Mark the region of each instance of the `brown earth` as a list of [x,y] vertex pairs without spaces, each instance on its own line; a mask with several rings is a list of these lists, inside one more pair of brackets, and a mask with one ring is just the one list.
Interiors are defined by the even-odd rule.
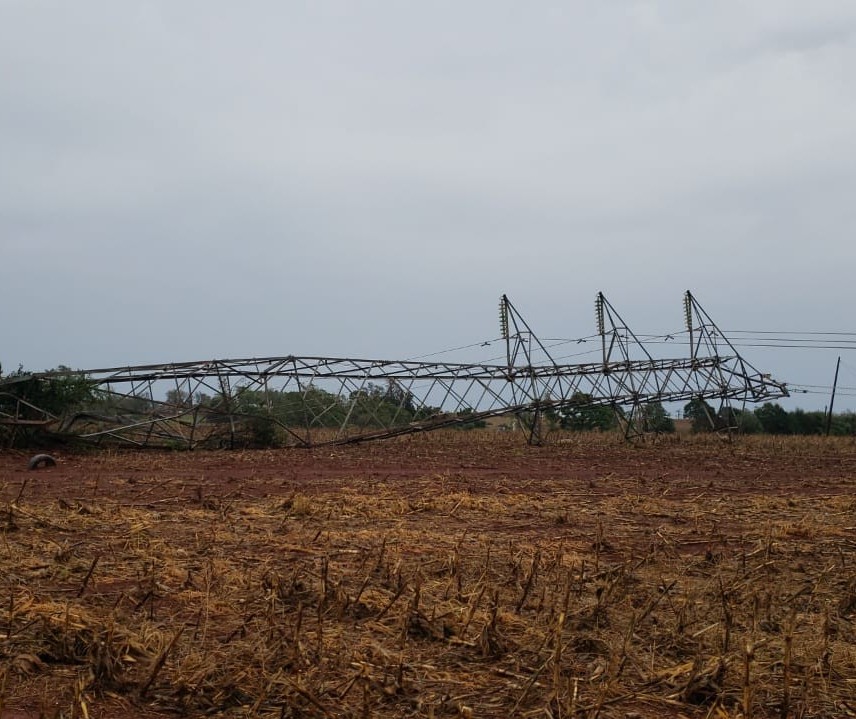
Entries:
[[179,453],[135,452],[56,453],[58,466],[28,472],[26,454],[0,451],[0,717],[116,716],[425,717],[843,716],[856,715],[856,448],[851,440],[674,438],[643,446],[627,446],[611,436],[571,436],[545,447],[526,447],[518,435],[498,432],[445,432],[355,446],[307,450]]

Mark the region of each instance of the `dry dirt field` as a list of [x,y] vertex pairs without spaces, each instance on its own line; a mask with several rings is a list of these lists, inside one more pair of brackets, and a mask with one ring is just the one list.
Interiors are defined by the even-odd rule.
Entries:
[[546,447],[526,447],[518,436],[490,432],[447,432],[350,447],[306,450],[184,453],[142,452],[56,453],[59,466],[27,472],[28,454],[0,451],[0,718],[200,716],[265,717],[856,717],[856,444],[851,440],[673,438],[654,445],[629,446],[612,437],[576,436]]

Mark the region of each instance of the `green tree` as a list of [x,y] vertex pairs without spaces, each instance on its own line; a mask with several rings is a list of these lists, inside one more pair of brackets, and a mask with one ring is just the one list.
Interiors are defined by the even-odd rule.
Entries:
[[97,394],[95,385],[82,374],[76,373],[63,364],[52,370],[47,370],[45,374],[57,372],[57,376],[35,376],[25,371],[22,367],[4,378],[3,390],[6,405],[15,404],[19,399],[42,410],[58,416],[78,408],[95,400]]
[[[45,414],[60,418],[68,416],[85,407],[93,407],[98,397],[97,386],[82,374],[60,364],[56,369],[44,372],[47,376],[36,376],[19,367],[15,372],[0,378],[0,415],[17,420],[43,421],[47,418]],[[20,446],[25,446],[38,440],[45,430],[37,424],[28,426],[10,424],[1,428],[3,441]]]
[[377,385],[370,384],[353,393],[349,397],[350,415],[349,421],[356,426],[365,427],[394,427],[408,424],[413,419],[412,402],[412,395],[400,392],[400,388],[391,385],[385,388]]
[[798,408],[789,413],[789,425],[791,434],[804,435],[820,435],[825,433],[826,423],[827,418],[826,413],[819,411],[806,411]]
[[852,436],[856,435],[856,414],[849,411],[839,414],[833,414],[831,426],[831,434],[837,436]]
[[684,418],[692,420],[692,431],[698,433],[710,432],[716,429],[716,412],[707,402],[699,398],[695,398],[685,405],[683,411]]
[[385,401],[390,404],[401,408],[411,415],[415,412],[414,397],[410,391],[402,387],[400,383],[393,379],[389,379],[387,387],[384,396]]
[[742,410],[733,410],[735,425],[739,433],[744,434],[757,434],[763,431],[761,423],[753,411],[740,409]]
[[193,405],[193,399],[188,391],[177,389],[167,390],[165,399],[166,403],[175,407],[188,408]]
[[615,410],[610,406],[594,404],[592,396],[586,393],[578,392],[572,396],[569,404],[565,405],[560,412],[562,428],[576,431],[599,430],[604,431],[614,429],[617,425]]
[[639,409],[643,430],[648,432],[671,433],[675,431],[675,426],[674,422],[660,402],[653,402],[641,406]]
[[755,410],[755,415],[760,422],[764,432],[770,434],[781,435],[791,433],[791,425],[788,413],[778,403],[766,403]]

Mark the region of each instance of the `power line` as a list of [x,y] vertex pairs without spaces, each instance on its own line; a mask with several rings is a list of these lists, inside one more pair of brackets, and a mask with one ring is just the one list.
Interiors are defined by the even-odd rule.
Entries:
[[[738,341],[732,342],[728,342],[732,347],[755,348],[770,348],[787,349],[856,350],[856,342],[849,344],[798,344],[793,341],[777,341],[774,339],[767,340],[762,338],[755,342]],[[673,344],[672,342],[661,340],[650,340],[645,344]],[[726,336],[722,336],[722,341],[727,342]]]
[[[856,350],[856,332],[840,331],[831,331],[753,330],[729,330],[721,332],[718,338],[736,348],[819,350],[830,350],[849,351]],[[642,346],[660,344],[675,346],[685,343],[689,336],[688,330],[684,329],[663,333],[635,333]],[[491,346],[495,343],[504,341],[502,337],[490,339],[408,358],[410,360],[419,360],[471,349]],[[566,338],[547,338],[543,339],[545,351],[568,345],[581,345],[600,338],[599,333],[585,336]],[[556,362],[598,353],[598,349],[565,354],[555,357]],[[504,360],[504,354],[481,360],[487,362]],[[728,335],[741,335],[734,341],[728,341]],[[832,386],[816,385],[816,388],[829,390]],[[810,385],[788,384],[792,388]],[[533,353],[542,354],[541,350],[533,348]],[[800,393],[810,393],[802,389]],[[841,388],[846,390],[855,388]]]
[[832,331],[797,331],[775,330],[727,330],[727,334],[740,334],[761,335],[765,334],[788,335],[821,335],[844,336],[856,336],[856,332]]

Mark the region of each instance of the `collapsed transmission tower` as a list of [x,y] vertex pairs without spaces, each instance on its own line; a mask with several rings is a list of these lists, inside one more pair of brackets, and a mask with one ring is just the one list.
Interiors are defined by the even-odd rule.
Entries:
[[[678,359],[657,359],[632,331],[601,292],[595,300],[597,334],[575,342],[599,342],[598,361],[580,364],[559,363],[504,294],[499,305],[500,333],[506,350],[503,362],[462,363],[295,356],[215,360],[86,370],[45,372],[0,379],[0,423],[17,428],[38,426],[50,432],[100,443],[191,448],[263,445],[313,446],[359,442],[455,426],[472,426],[492,417],[511,416],[526,432],[529,443],[541,443],[548,422],[570,408],[612,407],[629,437],[646,431],[644,407],[657,403],[697,401],[710,412],[711,423],[733,404],[774,400],[788,395],[786,386],[759,372],[744,360],[690,293],[685,292],[684,309],[688,353]],[[57,414],[37,405],[26,387],[62,379],[84,381],[93,389],[92,400],[74,411]]]

